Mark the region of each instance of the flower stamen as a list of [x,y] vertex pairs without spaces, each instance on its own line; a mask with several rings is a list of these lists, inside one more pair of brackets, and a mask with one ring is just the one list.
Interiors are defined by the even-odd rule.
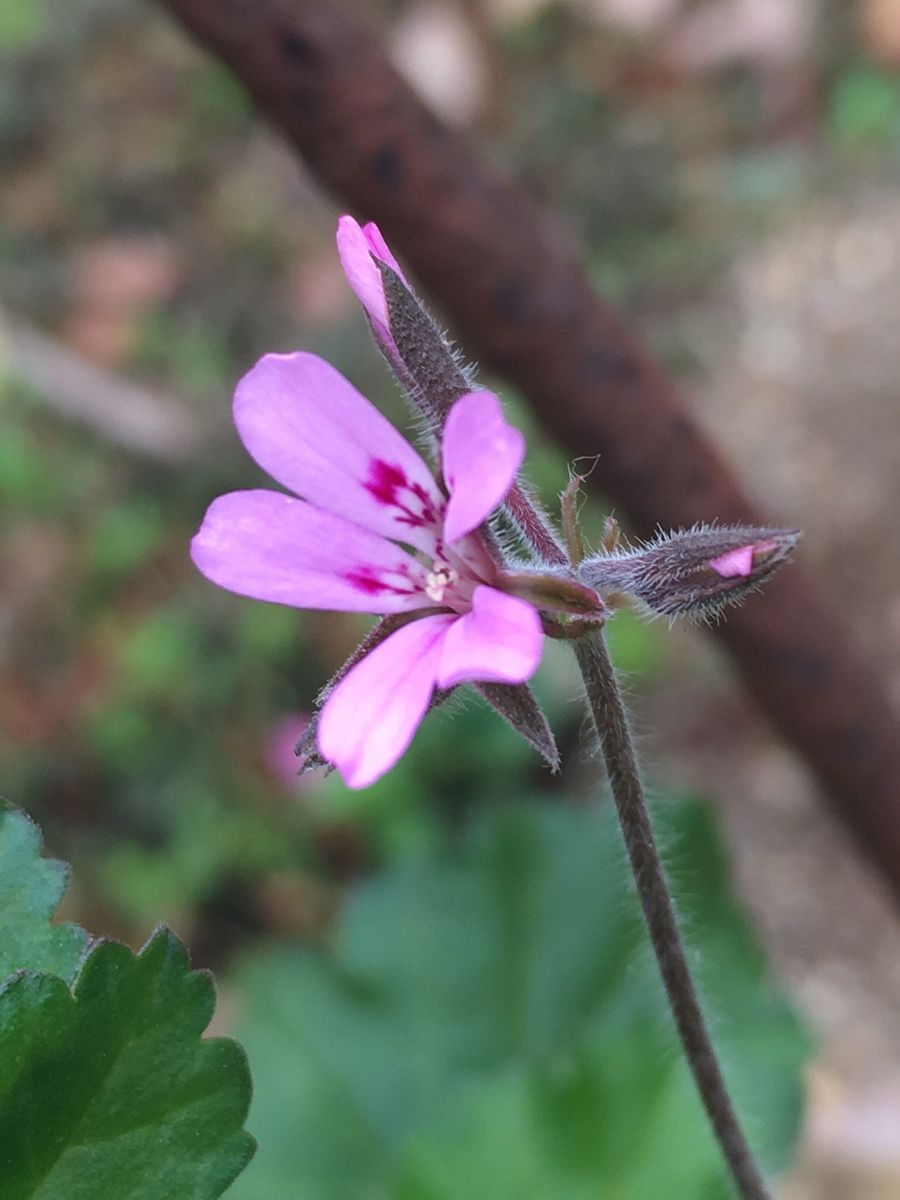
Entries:
[[426,575],[425,588],[426,595],[436,604],[441,604],[444,600],[445,594],[448,589],[458,582],[459,578],[458,572],[447,564],[436,560],[432,565],[432,570]]

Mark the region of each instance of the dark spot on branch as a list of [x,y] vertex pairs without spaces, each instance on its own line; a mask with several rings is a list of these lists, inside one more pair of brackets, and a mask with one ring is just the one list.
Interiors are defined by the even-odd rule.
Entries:
[[296,109],[299,116],[304,119],[315,118],[321,109],[321,93],[317,87],[305,85],[301,85],[296,90]]
[[492,305],[502,319],[512,322],[522,321],[526,316],[529,308],[529,299],[528,288],[521,278],[513,276],[506,276],[494,290],[492,296]]
[[639,373],[638,364],[631,355],[612,346],[606,347],[594,347],[583,356],[580,362],[580,373],[590,383],[607,382],[611,381],[622,382],[634,380]]
[[280,49],[285,59],[292,63],[307,69],[319,68],[321,64],[321,53],[312,41],[293,31],[288,31],[281,36],[279,43]]
[[373,154],[371,161],[371,171],[376,181],[384,187],[395,188],[401,181],[403,162],[401,153],[392,146],[384,145]]

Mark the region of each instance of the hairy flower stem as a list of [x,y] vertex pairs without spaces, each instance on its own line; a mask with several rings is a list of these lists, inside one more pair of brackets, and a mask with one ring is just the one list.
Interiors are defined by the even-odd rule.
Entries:
[[742,1200],[770,1200],[770,1195],[740,1125],[719,1064],[688,963],[662,861],[656,843],[625,710],[603,635],[598,632],[576,642],[574,646],[601,746],[644,917],[682,1044],[711,1125]]

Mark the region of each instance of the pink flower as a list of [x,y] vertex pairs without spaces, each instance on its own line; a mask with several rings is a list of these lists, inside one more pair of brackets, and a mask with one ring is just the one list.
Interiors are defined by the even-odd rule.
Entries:
[[489,392],[469,392],[455,403],[448,416],[442,450],[443,490],[417,451],[336,369],[312,354],[266,355],[237,386],[234,408],[236,426],[248,452],[277,482],[298,495],[259,489],[226,494],[213,502],[192,545],[192,560],[209,580],[241,595],[303,608],[416,615],[372,650],[344,676],[325,702],[318,723],[318,748],[354,789],[368,786],[395,764],[408,746],[436,691],[467,682],[524,683],[539,665],[544,637],[536,607],[497,588],[500,571],[478,529],[505,498],[524,457],[524,437],[505,422],[498,398]]
[[339,218],[337,236],[338,252],[348,281],[365,309],[377,338],[395,358],[399,355],[391,332],[387,300],[385,295],[383,278],[378,263],[383,263],[392,269],[408,287],[407,281],[397,261],[387,245],[377,225],[371,222],[362,227],[353,217],[346,215]]

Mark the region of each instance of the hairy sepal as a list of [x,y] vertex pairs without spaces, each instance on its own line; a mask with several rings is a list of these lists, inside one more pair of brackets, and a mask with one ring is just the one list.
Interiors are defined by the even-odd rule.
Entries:
[[662,535],[647,545],[617,553],[597,555],[582,562],[577,576],[604,596],[626,593],[651,613],[671,617],[709,618],[763,584],[791,555],[801,535],[798,530],[745,526],[701,526]]

